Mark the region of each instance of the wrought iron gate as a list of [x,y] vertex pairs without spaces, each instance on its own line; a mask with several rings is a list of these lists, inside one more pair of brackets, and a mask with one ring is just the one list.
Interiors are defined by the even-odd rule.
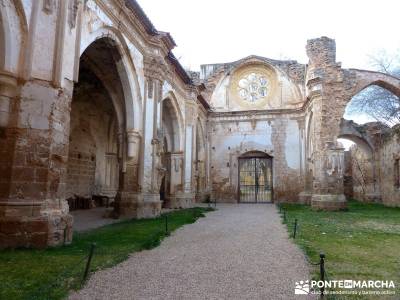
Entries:
[[273,190],[272,185],[272,158],[268,157],[243,157],[239,159],[239,201],[242,203],[261,203],[272,202],[272,194]]

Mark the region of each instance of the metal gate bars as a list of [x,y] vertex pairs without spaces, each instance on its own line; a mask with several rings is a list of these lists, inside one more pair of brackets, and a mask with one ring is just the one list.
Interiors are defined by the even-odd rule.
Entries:
[[264,203],[272,201],[272,158],[268,157],[244,157],[239,159],[239,201],[242,203]]

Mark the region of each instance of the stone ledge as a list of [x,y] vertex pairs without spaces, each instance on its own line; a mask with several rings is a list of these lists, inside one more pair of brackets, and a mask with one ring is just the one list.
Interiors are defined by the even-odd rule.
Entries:
[[161,207],[160,194],[149,194],[130,192],[118,192],[115,201],[115,209],[114,213],[116,218],[135,218],[139,219],[144,218],[151,218],[158,217],[161,213]]
[[181,193],[183,194],[170,195],[167,202],[166,203],[165,207],[167,208],[176,209],[189,208],[193,207],[193,205],[195,201],[195,194],[191,193]]
[[333,211],[337,211],[346,210],[347,208],[347,202],[345,196],[342,194],[337,195],[333,194],[313,194],[311,200],[311,206],[313,210]]
[[303,204],[309,205],[311,204],[312,196],[313,196],[311,192],[308,192],[305,191],[301,192],[298,196],[298,203]]
[[158,200],[147,201],[139,202],[137,205],[137,217],[138,219],[149,218],[153,218],[157,217],[161,215],[162,202],[159,200],[159,196],[157,193],[158,199]]

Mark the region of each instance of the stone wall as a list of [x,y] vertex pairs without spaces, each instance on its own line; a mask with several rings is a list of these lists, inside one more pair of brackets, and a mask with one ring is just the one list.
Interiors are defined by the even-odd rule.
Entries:
[[383,138],[383,143],[380,152],[379,161],[380,159],[380,187],[382,200],[383,204],[390,206],[395,206],[400,207],[400,197],[399,174],[399,165],[398,161],[400,158],[400,129],[398,125],[396,127],[392,128],[391,132],[387,133]]
[[301,176],[302,160],[302,144],[299,123],[295,116],[288,115],[276,116],[266,114],[259,114],[255,117],[242,115],[238,116],[225,116],[221,113],[211,117],[210,134],[211,139],[210,143],[211,149],[210,159],[211,168],[212,198],[222,202],[238,202],[238,183],[239,171],[238,158],[245,153],[252,151],[264,152],[273,157],[273,192],[275,201],[296,201],[303,188]]
[[350,154],[351,158],[350,165],[351,170],[352,186],[353,198],[362,201],[370,202],[376,200],[372,196],[375,192],[375,181],[377,180],[374,173],[373,163],[373,158],[370,153],[365,152],[365,151],[356,145],[355,145],[350,148]]
[[400,146],[399,144],[400,138],[399,125],[392,128],[387,127],[381,123],[375,122],[359,125],[350,121],[350,125],[357,130],[357,139],[350,135],[346,137],[355,140],[355,143],[346,154],[346,163],[345,182],[346,196],[362,201],[369,202],[381,202],[385,205],[392,206],[400,206],[399,157]]
[[[73,194],[88,195],[99,192],[117,192],[115,211],[116,215],[141,218],[159,216],[161,208],[158,181],[162,168],[159,163],[159,133],[160,116],[158,106],[164,95],[173,94],[176,100],[176,109],[180,117],[181,144],[179,161],[184,165],[185,195],[178,195],[188,207],[193,202],[195,190],[192,169],[195,138],[193,122],[186,124],[186,114],[196,121],[197,110],[187,111],[186,107],[197,107],[197,89],[172,53],[175,43],[170,34],[156,29],[135,1],[71,0],[74,5],[68,5],[67,1],[21,1],[3,0],[0,14],[0,63],[0,247],[44,247],[70,243],[72,236],[72,219],[65,199]],[[83,69],[92,71],[104,86],[84,90],[80,96],[76,95],[85,80]]]
[[[163,118],[173,120],[174,130],[171,138],[177,146],[170,150],[172,172],[170,177],[173,207],[190,207],[195,199],[205,199],[212,188],[214,198],[221,201],[237,202],[238,182],[238,157],[249,151],[259,151],[273,157],[273,182],[276,201],[296,201],[298,192],[305,192],[304,202],[316,203],[315,207],[333,209],[345,207],[343,191],[343,151],[335,143],[340,131],[340,121],[350,98],[368,85],[377,84],[400,96],[400,79],[377,72],[342,69],[335,59],[335,41],[324,36],[307,42],[308,64],[250,56],[234,62],[203,66],[201,75],[189,76],[172,53],[175,43],[170,34],[156,29],[135,1],[75,0],[73,6],[64,1],[19,1],[3,0],[0,12],[1,23],[0,56],[0,247],[41,247],[58,245],[70,242],[72,237],[72,219],[65,199],[72,194],[88,194],[107,191],[116,192],[115,213],[120,216],[141,218],[158,216],[161,212],[160,187],[165,171],[161,162],[163,138],[161,101],[169,98],[173,107]],[[383,202],[394,206],[398,199],[398,190],[391,181],[395,173],[393,162],[398,152],[398,143],[390,140],[382,148],[380,173]],[[83,85],[88,70],[94,73],[102,85],[86,89]],[[313,123],[306,126],[312,114]]]

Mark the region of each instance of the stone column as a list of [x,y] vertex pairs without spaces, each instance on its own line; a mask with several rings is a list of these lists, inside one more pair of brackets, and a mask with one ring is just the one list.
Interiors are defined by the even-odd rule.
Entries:
[[302,182],[304,189],[299,195],[299,203],[306,204],[310,205],[312,195],[311,191],[307,185],[307,181],[309,180],[307,157],[306,149],[307,149],[306,145],[307,141],[307,136],[305,128],[305,119],[300,119],[302,120],[298,120],[298,123],[300,131],[299,139],[300,149],[300,154],[299,152],[300,160],[300,174]]
[[185,136],[184,155],[183,178],[183,193],[181,197],[181,207],[191,207],[195,201],[195,176],[194,172],[195,158],[194,154],[196,146],[196,110],[195,101],[191,100],[186,100],[185,117]]
[[139,158],[141,137],[139,132],[133,129],[129,129],[126,133],[126,138],[124,134],[119,142],[119,146],[121,155],[120,160],[122,163],[120,167],[119,188],[116,198],[115,205],[115,213],[120,217],[137,217],[137,208],[138,202],[140,202],[142,198],[140,192],[138,182]]
[[171,208],[178,208],[185,207],[185,195],[183,192],[183,186],[182,182],[183,176],[183,172],[184,152],[174,152],[170,154],[170,180],[169,195],[167,195],[167,200],[166,207]]
[[6,75],[2,74],[0,80],[0,170],[1,175],[0,184],[0,248],[11,247],[28,247],[43,248],[47,246],[54,246],[70,242],[72,238],[72,216],[68,214],[69,209],[65,199],[69,128],[69,112],[72,93],[72,85],[64,88],[54,88],[50,83],[43,81],[29,81],[19,87],[15,79]]
[[137,217],[140,218],[154,217],[160,215],[161,211],[161,204],[159,191],[163,172],[163,168],[161,162],[162,144],[159,139],[157,127],[159,114],[158,110],[160,106],[159,103],[162,96],[162,86],[163,82],[165,65],[161,60],[151,57],[145,57],[144,62],[145,84],[143,128],[143,137],[141,145],[142,161],[139,178],[142,195],[138,203]]
[[315,131],[315,137],[313,187],[311,202],[311,206],[316,209],[327,210],[341,210],[346,208],[346,199],[344,195],[343,182],[343,172],[344,166],[343,149],[337,148],[336,143],[340,120],[333,111],[338,96],[337,92],[341,90],[342,86],[342,76],[340,64],[336,63],[336,54],[335,41],[325,37],[309,40],[307,44],[307,54],[310,60],[307,71],[307,83],[308,95],[313,113],[313,119]]

